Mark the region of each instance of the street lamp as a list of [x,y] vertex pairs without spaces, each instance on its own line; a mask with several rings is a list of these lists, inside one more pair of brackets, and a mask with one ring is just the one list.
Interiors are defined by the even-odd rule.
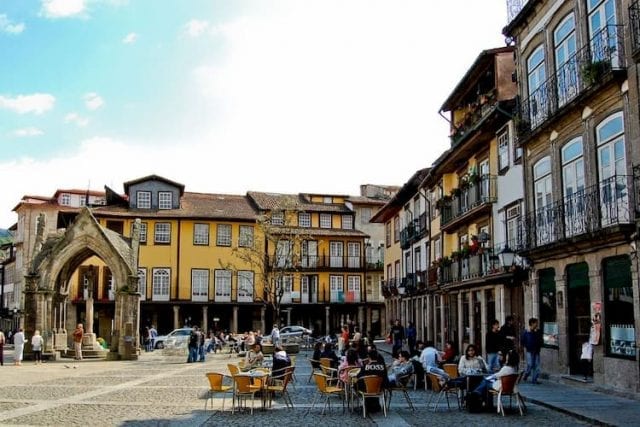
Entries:
[[503,250],[498,254],[498,256],[503,267],[506,270],[510,269],[513,266],[515,258],[515,253],[507,246],[505,246]]

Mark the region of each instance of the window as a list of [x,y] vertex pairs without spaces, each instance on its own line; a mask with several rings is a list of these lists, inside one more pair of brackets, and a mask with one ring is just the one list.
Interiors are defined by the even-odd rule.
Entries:
[[546,76],[544,50],[542,45],[533,51],[527,60],[528,92],[529,97],[528,102],[530,124],[532,129],[538,126],[547,118],[548,106],[548,89],[544,84]]
[[433,245],[434,251],[434,260],[437,261],[441,259],[442,257],[442,251],[440,238],[436,238],[434,241]]
[[385,242],[387,247],[390,247],[391,245],[391,223],[390,221],[385,223]]
[[342,229],[352,230],[353,228],[353,217],[350,215],[342,215]]
[[301,245],[301,263],[303,268],[312,268],[317,267],[318,259],[318,242],[313,240],[304,240]]
[[80,197],[80,205],[81,207],[86,206],[86,198],[84,197]]
[[292,265],[292,259],[293,255],[292,246],[292,242],[288,240],[278,240],[276,247],[276,258],[275,263],[276,267],[281,268],[290,268]]
[[537,162],[533,167],[534,187],[534,192],[536,235],[536,241],[538,245],[542,245],[552,242],[555,237],[554,228],[555,230],[554,214],[548,208],[552,203],[551,171],[550,158],[547,156]]
[[324,213],[320,213],[320,227],[329,229],[332,228],[332,218],[331,214]]
[[215,302],[231,302],[231,270],[215,270]]
[[239,234],[238,245],[241,247],[252,247],[253,245],[254,228],[252,226],[240,225],[239,230]]
[[207,224],[196,223],[194,226],[194,236],[193,241],[194,245],[209,245],[209,225]]
[[356,242],[348,242],[347,247],[347,257],[348,267],[358,269],[362,267],[361,258],[361,254],[360,243]]
[[519,204],[506,209],[506,238],[507,246],[513,250],[517,249],[519,247],[518,242],[518,225],[520,217],[520,206]]
[[218,224],[217,227],[216,246],[231,246],[232,236],[232,229],[231,225],[225,224]]
[[330,302],[344,302],[344,276],[332,275],[330,277]]
[[618,37],[617,33],[616,20],[615,0],[588,0],[587,5],[590,43],[592,58],[592,62],[603,61],[611,61],[611,66],[615,68],[620,66],[619,54],[620,50],[617,46]]
[[575,17],[572,13],[560,22],[554,32],[554,46],[556,73],[557,79],[558,106],[563,106],[577,95],[578,91],[578,63],[576,55]]
[[192,294],[192,301],[208,301],[209,270],[205,269],[193,269],[192,272],[191,282]]
[[324,196],[323,199],[323,203],[326,204],[331,204],[333,201],[331,196]]
[[596,127],[596,137],[598,156],[601,218],[603,227],[617,223],[630,221],[630,203],[629,196],[630,190],[626,175],[625,139],[623,118],[622,113],[617,113],[607,118]]
[[64,206],[68,206],[71,205],[71,195],[68,193],[63,193],[61,196],[61,200],[60,204]]
[[254,271],[241,271],[243,270],[237,272],[238,281],[238,285],[237,296],[238,302],[253,302],[254,290]]
[[540,321],[543,334],[543,342],[545,346],[558,348],[558,334],[559,330],[557,321],[556,298],[555,269],[551,268],[547,269],[543,269],[538,272],[538,278],[540,293]]
[[421,209],[422,209],[421,205],[421,201],[418,195],[414,199],[413,203],[414,207],[413,212],[414,212],[416,217],[418,217],[421,213]]
[[337,241],[330,241],[330,267],[337,268],[343,268],[343,263],[344,249],[343,242]]
[[285,275],[277,278],[276,281],[276,291],[278,294],[282,291],[281,304],[287,304],[291,303],[292,298],[291,293],[293,289],[293,277],[289,275]]
[[394,240],[394,242],[398,242],[399,241],[400,229],[400,225],[399,218],[397,215],[394,219],[394,223],[393,225],[394,231],[393,229],[394,236],[393,234]]
[[124,226],[124,222],[122,221],[108,220],[106,222],[106,228],[110,230],[114,231],[119,234],[123,234]]
[[281,226],[284,225],[284,212],[280,211],[273,211],[271,215],[271,225]]
[[628,256],[606,258],[603,262],[603,275],[605,291],[605,302],[604,306],[606,323],[605,328],[605,335],[606,351],[609,356],[617,356],[635,360],[636,348],[635,329],[631,262]]
[[158,195],[158,208],[166,210],[167,209],[172,209],[172,192],[167,192],[161,191]]
[[347,276],[347,287],[346,302],[360,302],[361,286],[361,276]]
[[145,301],[146,297],[147,274],[147,272],[146,268],[138,268],[138,290],[141,296],[140,299]]
[[152,299],[155,301],[169,301],[170,272],[170,269],[166,268],[153,268],[152,285]]
[[[142,222],[140,223],[139,234],[139,242],[142,243],[146,243],[147,241],[147,237],[148,231],[147,233],[148,228],[148,224],[146,222]],[[133,228],[135,223],[131,223],[131,235],[133,235]]]
[[503,171],[509,167],[509,128],[505,127],[498,135],[498,161],[499,171]]
[[372,216],[372,209],[369,207],[365,207],[360,210],[361,215],[360,219],[362,224],[367,224],[369,223]]
[[169,223],[155,223],[154,239],[154,243],[159,244],[170,244],[171,224]]
[[311,227],[311,217],[310,213],[302,212],[301,211],[298,215],[298,225],[301,227],[307,228]]
[[570,236],[586,232],[586,223],[585,218],[586,210],[584,193],[585,185],[582,138],[579,137],[572,140],[563,147],[561,151],[564,204],[565,224],[565,233]]
[[136,194],[136,207],[139,209],[150,209],[151,207],[151,192],[147,191],[137,191]]

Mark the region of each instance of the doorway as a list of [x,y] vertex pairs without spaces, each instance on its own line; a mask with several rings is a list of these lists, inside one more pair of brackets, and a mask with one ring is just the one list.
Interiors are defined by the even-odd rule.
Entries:
[[573,264],[567,267],[567,274],[568,294],[567,298],[568,306],[568,320],[569,370],[572,375],[581,374],[580,359],[582,343],[589,339],[590,325],[590,292],[588,274],[588,266],[585,262],[578,264]]

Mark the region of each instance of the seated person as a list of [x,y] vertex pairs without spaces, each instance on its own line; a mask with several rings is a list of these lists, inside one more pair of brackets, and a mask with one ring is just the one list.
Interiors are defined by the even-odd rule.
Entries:
[[272,368],[272,373],[275,375],[280,375],[284,372],[284,368],[291,366],[291,360],[281,345],[275,345],[274,350]]
[[412,362],[410,360],[410,353],[404,350],[399,352],[398,359],[394,360],[391,366],[391,371],[388,377],[388,381],[390,386],[395,386],[398,378],[406,377],[413,374],[414,370]]
[[443,364],[450,363],[457,363],[458,361],[458,356],[454,341],[448,341],[445,343],[445,347],[444,352],[442,356],[442,362]]
[[[374,347],[368,353],[368,360],[362,367],[358,375],[359,380],[357,385],[359,390],[364,390],[364,383],[361,378],[365,376],[379,376],[383,378],[383,388],[388,388],[388,378],[386,372],[387,371],[385,363]],[[382,409],[378,397],[372,397],[370,398],[366,398],[365,403],[367,412],[378,412]]]
[[481,356],[477,355],[477,350],[475,345],[471,344],[466,347],[465,355],[461,357],[458,366],[458,371],[460,375],[477,375],[488,372],[487,364]]
[[491,407],[493,403],[493,398],[489,392],[489,388],[500,392],[502,384],[500,377],[508,375],[517,374],[517,372],[519,357],[515,350],[510,350],[506,356],[506,364],[497,372],[484,378],[480,384],[473,391],[473,393],[477,393],[481,395],[486,403],[484,404],[488,407]]
[[433,373],[441,377],[446,381],[449,380],[448,374],[442,369],[439,366],[442,361],[441,357],[441,353],[434,346],[434,342],[429,340],[425,342],[425,347],[420,356],[420,361],[422,364],[423,368],[426,373]]
[[242,371],[247,371],[262,366],[263,361],[264,357],[261,348],[261,344],[254,344],[252,348],[246,353],[245,360],[245,364]]
[[327,358],[331,360],[331,368],[337,368],[338,366],[339,361],[338,357],[334,351],[333,352],[333,347],[331,343],[325,343],[324,348],[324,349],[320,355],[320,359],[325,358]]
[[356,350],[352,348],[349,348],[344,359],[340,364],[338,368],[339,379],[344,383],[347,383],[349,379],[349,372],[350,368],[363,366],[358,357],[358,354]]

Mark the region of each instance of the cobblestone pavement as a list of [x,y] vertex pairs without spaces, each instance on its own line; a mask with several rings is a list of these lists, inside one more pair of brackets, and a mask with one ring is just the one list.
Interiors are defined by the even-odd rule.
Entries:
[[287,410],[277,398],[272,408],[265,411],[256,409],[253,416],[247,411],[234,414],[230,413],[231,399],[229,394],[225,403],[225,411],[221,413],[222,397],[214,398],[214,410],[204,410],[208,384],[204,374],[210,371],[228,372],[226,365],[239,360],[235,355],[231,358],[226,354],[208,355],[206,363],[185,364],[183,357],[169,356],[160,351],[150,353],[143,353],[138,361],[112,362],[86,360],[78,363],[63,360],[35,366],[27,360],[20,368],[7,364],[0,368],[2,383],[0,390],[0,425],[15,425],[170,426],[226,425],[231,426],[273,425],[284,426],[312,425],[319,423],[337,425],[346,422],[354,426],[459,425],[588,425],[582,421],[537,405],[529,404],[526,416],[510,413],[504,418],[496,414],[469,414],[456,408],[448,409],[443,402],[435,413],[426,408],[430,392],[419,390],[410,392],[417,411],[411,412],[403,398],[394,395],[388,418],[378,413],[363,419],[361,412],[343,413],[340,401],[334,401],[331,409],[323,416],[321,407],[310,408],[315,395],[315,386],[307,382],[311,371],[305,353],[298,355],[295,388],[289,389],[296,410]]

